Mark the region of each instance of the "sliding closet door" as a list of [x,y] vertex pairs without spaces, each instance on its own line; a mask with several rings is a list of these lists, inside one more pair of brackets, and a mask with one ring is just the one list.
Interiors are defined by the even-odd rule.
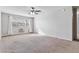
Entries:
[[5,13],[1,13],[1,28],[2,36],[4,36],[8,35],[8,29],[9,19],[9,15]]

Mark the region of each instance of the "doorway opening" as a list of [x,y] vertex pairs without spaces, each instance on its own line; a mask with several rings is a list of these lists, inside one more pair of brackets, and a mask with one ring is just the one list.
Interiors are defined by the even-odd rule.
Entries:
[[79,41],[79,6],[73,6],[72,9],[73,14],[72,23],[72,36],[73,40],[78,41]]

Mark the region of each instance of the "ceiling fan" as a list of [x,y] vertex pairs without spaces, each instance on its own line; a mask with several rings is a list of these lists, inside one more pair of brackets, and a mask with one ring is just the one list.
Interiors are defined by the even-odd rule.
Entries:
[[28,14],[34,14],[38,15],[41,11],[41,10],[34,8],[36,7],[31,7],[30,13]]

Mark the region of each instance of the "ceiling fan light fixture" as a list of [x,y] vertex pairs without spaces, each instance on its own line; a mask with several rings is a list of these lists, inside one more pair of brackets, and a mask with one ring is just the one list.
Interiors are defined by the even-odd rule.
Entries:
[[35,8],[36,7],[31,7],[30,13],[29,14],[35,15],[33,14],[37,15],[42,11]]

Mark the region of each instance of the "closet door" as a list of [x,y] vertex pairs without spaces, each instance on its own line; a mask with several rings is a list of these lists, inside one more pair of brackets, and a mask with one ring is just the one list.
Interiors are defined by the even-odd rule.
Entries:
[[1,13],[1,30],[2,36],[4,36],[8,35],[8,29],[9,19],[9,15],[5,13]]

